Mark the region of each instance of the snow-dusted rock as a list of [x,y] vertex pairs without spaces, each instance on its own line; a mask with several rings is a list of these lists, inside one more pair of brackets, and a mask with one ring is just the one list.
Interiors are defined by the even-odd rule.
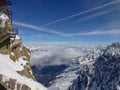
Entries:
[[32,73],[30,66],[30,53],[29,49],[24,46],[22,46],[17,48],[15,49],[17,50],[13,50],[15,51],[10,54],[12,55],[6,55],[0,54],[0,83],[6,88],[10,90],[47,90],[46,88],[39,83],[36,82]]
[[[80,53],[79,57],[76,58],[72,60],[72,62],[68,68],[60,75],[58,75],[56,80],[53,82],[52,81],[52,85],[48,88],[51,90],[66,90],[70,89],[72,85],[74,82],[76,83],[75,81],[79,75],[81,73],[85,70],[87,73],[87,69],[90,68],[91,68],[91,69],[90,73],[94,73],[92,72],[92,68],[91,66],[102,53],[101,49],[97,48],[99,47],[95,47],[93,48],[87,48],[81,49],[81,53]],[[77,89],[73,89],[73,88],[70,90],[75,90]]]
[[90,65],[84,65],[82,66],[87,68],[84,71],[83,67],[81,70],[80,68],[80,74],[79,76],[74,83],[70,88],[70,90],[120,90],[120,62],[120,42],[116,42],[118,43],[113,43],[113,44],[108,46],[104,51],[103,49],[103,54],[99,56],[95,62],[96,63],[94,63]]

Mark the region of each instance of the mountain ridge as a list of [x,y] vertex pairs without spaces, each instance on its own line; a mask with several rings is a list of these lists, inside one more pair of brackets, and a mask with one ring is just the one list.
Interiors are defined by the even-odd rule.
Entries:
[[120,66],[119,68],[120,64],[120,42],[115,42],[117,43],[114,43],[110,45],[104,50],[102,55],[94,62],[96,63],[91,64],[91,66],[86,69],[88,70],[83,70],[72,86],[71,88],[70,86],[70,90],[120,90]]

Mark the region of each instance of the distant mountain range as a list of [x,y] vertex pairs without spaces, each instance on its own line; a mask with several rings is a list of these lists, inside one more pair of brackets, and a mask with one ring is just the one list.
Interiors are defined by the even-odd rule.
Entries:
[[[68,60],[70,61],[69,64],[65,64],[63,65],[67,65],[63,68],[59,67],[61,65],[54,65],[49,66],[39,67],[39,65],[35,68],[34,66],[33,69],[34,69],[33,71],[35,75],[39,76],[41,71],[42,71],[42,75],[44,70],[45,73],[47,69],[48,74],[51,73],[52,73],[50,77],[49,76],[44,74],[45,75],[44,78],[46,77],[50,79],[50,80],[47,80],[49,85],[46,85],[46,82],[42,82],[43,84],[47,86],[49,90],[120,90],[120,42],[117,42],[105,47],[93,47],[79,48],[80,51],[78,56],[73,58],[69,58]],[[36,50],[35,48],[35,51],[34,50],[32,51],[34,55],[34,52],[39,52],[40,51],[41,53],[41,50]],[[42,48],[42,51],[47,52],[49,52],[49,49],[43,50]],[[72,49],[66,49],[68,50],[62,50],[64,51],[68,51]],[[55,70],[56,70],[54,73],[52,72],[50,71]],[[72,50],[73,51],[75,52],[76,48],[75,50]],[[61,67],[63,64],[63,62],[62,64]],[[55,57],[54,59],[56,59]],[[37,73],[36,71],[37,69]],[[78,50],[77,51],[78,53]],[[57,69],[58,68],[60,69]]]

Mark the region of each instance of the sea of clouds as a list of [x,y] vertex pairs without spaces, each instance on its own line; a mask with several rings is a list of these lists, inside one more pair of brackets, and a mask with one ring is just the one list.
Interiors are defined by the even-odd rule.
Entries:
[[30,44],[28,45],[31,50],[31,63],[32,67],[34,65],[44,67],[42,66],[57,65],[61,65],[65,64],[63,65],[68,65],[73,62],[73,60],[83,54],[84,54],[83,49],[84,51],[84,47],[81,47],[81,45],[78,45],[74,46],[76,45],[64,44],[41,44],[43,45],[39,44]]

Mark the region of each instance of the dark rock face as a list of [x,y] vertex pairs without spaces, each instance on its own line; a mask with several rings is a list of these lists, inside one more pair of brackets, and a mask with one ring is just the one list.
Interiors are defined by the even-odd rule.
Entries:
[[79,77],[77,79],[72,86],[71,88],[70,86],[70,90],[120,90],[120,44],[118,41],[117,43],[113,43],[113,44],[109,46],[105,49],[103,54],[96,60],[94,64],[89,65],[85,66],[83,66],[83,69],[81,69]]
[[92,79],[95,79],[98,87],[100,87],[101,90],[117,90],[117,86],[120,86],[119,82],[120,84],[120,55],[112,55],[112,53],[106,54],[106,51],[96,62],[94,65],[95,67],[95,74],[94,72],[95,77]]
[[8,90],[4,87],[2,87],[4,86],[0,84],[0,90]]

